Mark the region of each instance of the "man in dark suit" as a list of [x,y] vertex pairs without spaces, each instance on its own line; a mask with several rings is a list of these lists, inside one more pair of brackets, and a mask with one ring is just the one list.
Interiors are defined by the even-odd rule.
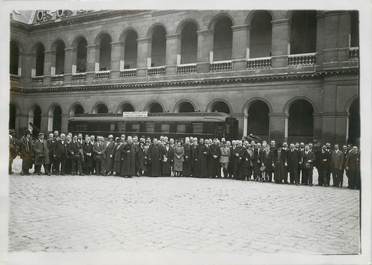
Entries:
[[211,164],[211,169],[210,176],[213,178],[217,178],[221,177],[221,171],[220,164],[219,160],[220,160],[221,153],[218,141],[216,138],[213,140],[213,144],[210,146]]
[[9,160],[8,171],[9,175],[14,173],[13,172],[12,170],[13,160],[17,157],[18,153],[18,145],[17,140],[15,136],[15,131],[13,130],[9,130]]
[[22,160],[22,175],[29,175],[29,171],[32,167],[33,159],[33,153],[31,136],[31,132],[27,129],[26,129],[23,137],[21,138],[20,143],[20,156]]
[[347,186],[351,189],[360,189],[361,185],[360,174],[360,154],[357,146],[353,146],[351,150],[349,151],[348,156],[346,162],[346,169],[348,173],[349,177],[349,186]]
[[342,187],[343,169],[344,159],[344,155],[342,151],[340,150],[339,149],[339,145],[335,143],[334,150],[331,155],[331,168],[333,181],[333,185],[338,187]]
[[231,165],[233,178],[238,179],[239,179],[239,171],[242,158],[243,150],[241,141],[233,141],[233,145],[231,149],[231,157],[230,161]]
[[104,167],[105,149],[105,144],[102,136],[98,136],[95,145],[93,146],[94,158],[96,171],[96,175],[99,175],[104,174]]
[[312,186],[313,184],[313,168],[315,159],[315,155],[314,154],[310,149],[309,145],[306,145],[305,148],[303,155],[303,162],[304,166],[303,173],[303,180],[305,185],[309,185]]
[[290,148],[287,154],[288,172],[289,170],[290,178],[290,183],[293,184],[299,184],[299,179],[300,181],[299,174],[299,170],[298,170],[300,159],[300,155],[299,151],[295,149],[295,145],[291,143],[290,146]]
[[53,173],[58,175],[59,174],[64,175],[66,172],[66,154],[67,156],[66,149],[66,138],[65,134],[61,133],[60,138],[58,135],[52,152],[53,156],[53,164],[52,169],[53,167]]
[[53,153],[54,149],[54,146],[56,141],[53,135],[53,133],[49,133],[47,141],[47,145],[49,152],[49,164],[45,165],[48,167],[48,172],[53,172],[53,168],[52,167],[54,163]]
[[329,186],[330,182],[329,176],[328,172],[330,171],[330,164],[331,156],[327,149],[325,145],[323,145],[319,154],[318,155],[318,176],[319,180],[318,180],[320,187],[321,185],[325,186]]
[[105,174],[107,175],[111,175],[113,172],[114,154],[115,150],[115,144],[113,135],[109,135],[108,138],[108,142],[106,143],[105,154]]
[[285,184],[287,182],[285,179],[286,172],[285,168],[287,164],[287,159],[286,154],[287,153],[282,150],[282,146],[279,145],[274,154],[274,177],[275,183],[283,183],[284,180]]
[[200,177],[200,162],[199,157],[200,159],[199,151],[200,153],[200,147],[199,147],[197,138],[193,138],[193,143],[191,147],[192,168],[192,173],[193,177]]
[[40,175],[41,173],[41,166],[43,166],[45,173],[46,174],[50,175],[50,173],[47,166],[49,163],[49,151],[47,146],[47,142],[44,139],[44,133],[39,133],[38,139],[34,142],[33,147],[34,156],[35,170],[34,174],[36,174]]

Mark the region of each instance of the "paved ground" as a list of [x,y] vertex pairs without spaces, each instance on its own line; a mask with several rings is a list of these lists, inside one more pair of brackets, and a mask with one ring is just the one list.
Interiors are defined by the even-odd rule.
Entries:
[[127,179],[112,177],[90,176],[21,176],[17,174],[10,177],[10,188],[9,251],[95,251],[99,250],[112,251],[177,251],[182,250],[209,253],[220,251],[250,254],[284,252],[334,254],[353,254],[359,252],[359,191],[345,189],[284,185],[217,179],[157,178],[146,177]]

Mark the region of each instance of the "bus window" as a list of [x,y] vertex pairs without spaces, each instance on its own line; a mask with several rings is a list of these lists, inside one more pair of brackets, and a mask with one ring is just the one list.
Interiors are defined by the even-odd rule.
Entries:
[[185,133],[186,131],[186,124],[178,124],[177,127],[177,133]]
[[155,123],[155,131],[156,133],[160,133],[161,131],[161,124],[159,123]]
[[115,131],[116,125],[115,123],[111,123],[110,126],[110,130],[111,132]]
[[143,132],[141,133],[146,132],[146,123],[145,122],[141,122],[139,125],[140,127],[139,128],[140,132]]
[[214,123],[210,122],[208,122],[204,124],[203,132],[206,134],[212,134],[216,133],[214,131],[215,128]]
[[170,133],[176,133],[177,131],[177,124],[176,123],[172,123],[171,125],[170,123]]
[[148,133],[150,133],[154,132],[155,126],[155,124],[151,122],[147,122],[149,123],[146,123],[145,127],[145,131]]
[[132,128],[131,128],[133,132],[139,132],[140,130],[140,124],[138,123],[134,123],[136,124],[132,124]]
[[170,125],[168,124],[161,124],[161,133],[169,133],[170,127]]
[[88,124],[86,123],[78,123],[74,124],[72,131],[83,132],[89,131],[88,130]]
[[119,122],[118,125],[118,130],[121,132],[125,132],[126,130],[126,123],[124,122]]
[[193,128],[193,133],[198,134],[202,134],[203,132],[203,123],[194,123],[192,124]]

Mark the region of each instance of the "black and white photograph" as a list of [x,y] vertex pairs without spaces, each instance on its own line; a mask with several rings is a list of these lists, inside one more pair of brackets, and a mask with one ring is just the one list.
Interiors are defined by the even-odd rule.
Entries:
[[[370,135],[363,134],[366,111],[371,102],[362,91],[372,87],[362,79],[372,73],[361,69],[361,61],[372,59],[370,55],[361,56],[363,33],[360,19],[367,14],[360,7],[336,8],[279,8],[230,8],[225,2],[225,8],[173,8],[165,6],[142,8],[86,5],[82,8],[71,3],[53,8],[33,5],[8,7],[6,14],[9,37],[3,40],[7,58],[3,60],[7,78],[2,94],[10,98],[2,108],[4,139],[3,151],[8,158],[2,162],[3,176],[7,178],[6,251],[11,258],[21,254],[62,254],[59,260],[48,264],[96,264],[97,260],[63,263],[63,256],[68,254],[117,253],[109,258],[102,258],[98,264],[250,264],[252,256],[263,256],[271,263],[289,264],[294,262],[312,264],[317,262],[359,264],[370,262],[370,191],[371,175],[369,163],[360,158],[370,153]],[[119,253],[134,253],[136,259],[119,261],[113,257]],[[3,264],[43,264],[26,259],[7,262]],[[222,254],[235,256],[237,260],[217,257]],[[162,259],[162,254],[173,254],[175,259]],[[291,259],[291,255],[305,255],[302,260]]]

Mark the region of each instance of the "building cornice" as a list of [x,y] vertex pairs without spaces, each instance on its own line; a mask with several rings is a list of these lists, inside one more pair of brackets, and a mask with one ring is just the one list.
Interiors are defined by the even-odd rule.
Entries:
[[209,86],[250,83],[283,81],[300,80],[305,80],[322,79],[329,76],[350,75],[359,75],[359,68],[347,68],[349,69],[330,70],[315,72],[289,74],[277,74],[249,76],[220,77],[216,77],[197,79],[168,80],[156,81],[130,82],[122,83],[91,84],[85,85],[69,85],[57,87],[44,87],[34,88],[12,87],[10,91],[24,94],[43,93],[69,92],[88,91],[118,90],[125,89],[142,89],[168,87],[186,87]]
[[63,26],[75,24],[79,24],[85,22],[92,21],[96,21],[101,19],[112,18],[122,16],[126,16],[130,17],[132,16],[136,16],[140,14],[148,13],[151,11],[145,10],[104,10],[100,11],[97,11],[86,13],[80,15],[65,17],[67,18],[62,18],[58,21],[53,20],[45,22],[38,24],[26,24],[15,20],[11,20],[11,26],[20,27],[29,31],[50,28],[58,26]]

